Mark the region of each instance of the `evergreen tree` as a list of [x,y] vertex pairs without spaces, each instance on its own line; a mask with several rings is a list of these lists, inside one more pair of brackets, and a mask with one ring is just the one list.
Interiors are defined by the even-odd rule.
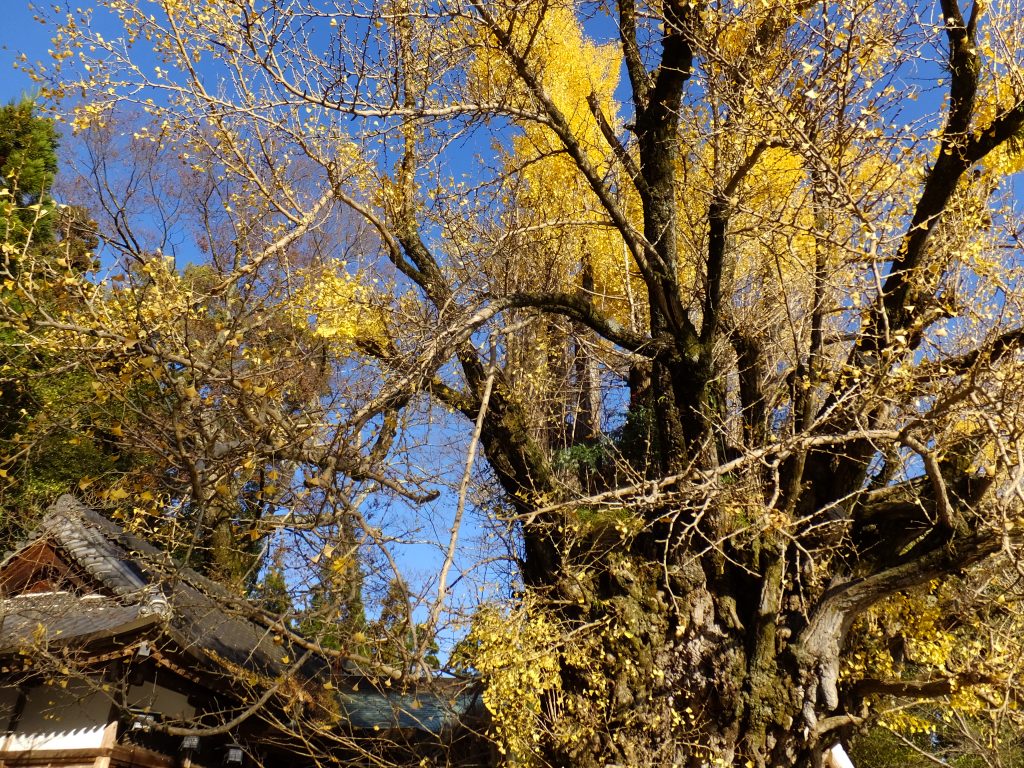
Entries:
[[425,623],[415,623],[410,613],[409,595],[403,581],[394,577],[389,583],[381,605],[381,611],[378,619],[369,625],[368,634],[377,661],[390,667],[405,668],[415,672],[417,664],[416,656],[420,648],[426,650],[421,661],[433,670],[441,667],[438,657],[439,645]]
[[55,235],[52,215],[37,216],[53,204],[50,192],[57,169],[57,135],[53,122],[38,116],[32,101],[26,99],[18,103],[12,102],[0,108],[0,185],[5,191],[3,198],[7,208],[2,207],[7,243],[21,243],[30,237],[38,245],[51,242]]
[[324,648],[335,650],[347,649],[361,656],[367,656],[367,621],[363,597],[364,577],[357,540],[351,520],[344,519],[339,527],[337,538],[321,552],[316,561],[316,579],[300,623],[300,633],[310,637],[316,637]]
[[95,396],[90,377],[81,371],[54,370],[48,356],[24,344],[40,307],[29,308],[13,282],[25,268],[43,279],[38,293],[51,308],[67,302],[58,285],[42,273],[55,270],[75,276],[90,267],[97,242],[93,226],[84,208],[57,205],[50,193],[57,170],[57,132],[52,121],[38,115],[31,100],[0,106],[0,297],[11,320],[0,326],[0,506],[0,542],[16,539],[32,526],[38,513],[60,493],[77,488],[83,478],[101,476],[125,461],[105,434],[90,427],[90,409]]

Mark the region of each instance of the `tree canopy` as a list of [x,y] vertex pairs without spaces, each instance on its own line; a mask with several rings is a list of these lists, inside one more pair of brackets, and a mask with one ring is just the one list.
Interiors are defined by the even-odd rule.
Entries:
[[[82,476],[116,465],[115,451],[101,441],[86,439],[75,430],[75,422],[83,417],[93,394],[81,372],[61,370],[59,361],[48,357],[33,341],[24,322],[36,314],[15,289],[15,278],[30,284],[37,275],[44,283],[33,301],[54,307],[68,300],[59,287],[48,283],[46,272],[60,262],[72,274],[80,274],[92,266],[92,250],[98,244],[86,211],[79,207],[57,204],[51,195],[57,170],[57,132],[52,120],[41,117],[32,102],[24,101],[0,107],[0,229],[3,233],[0,257],[5,277],[0,292],[5,318],[20,313],[21,321],[0,325],[0,484],[0,501],[6,509],[0,516],[0,529],[7,544],[30,528],[36,513]],[[36,274],[22,274],[23,264],[31,264]]]
[[[498,749],[510,765],[819,765],[824,749],[879,719],[902,738],[957,722],[994,743],[1018,714],[1022,400],[1021,218],[1012,183],[1024,160],[1024,17],[1017,1],[919,4],[885,0],[617,3],[393,0],[356,4],[326,0],[100,0],[91,9],[55,14],[53,59],[32,69],[55,109],[80,139],[77,166],[111,269],[94,274],[8,246],[6,315],[55,370],[87,375],[115,445],[148,458],[107,475],[101,498],[150,535],[191,542],[182,556],[245,555],[224,571],[250,586],[274,560],[282,589],[308,584],[306,630],[327,633],[330,653],[411,675],[431,669],[437,635],[464,634],[452,665],[482,676]],[[391,650],[367,653],[368,631],[331,594],[372,594]],[[459,582],[510,587],[513,597],[467,614]],[[425,543],[436,552],[426,579],[408,564]]]

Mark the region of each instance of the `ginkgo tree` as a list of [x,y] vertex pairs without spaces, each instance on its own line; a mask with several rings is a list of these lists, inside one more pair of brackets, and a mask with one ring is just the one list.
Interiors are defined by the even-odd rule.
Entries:
[[[422,594],[429,631],[402,633],[403,670],[423,670],[465,560],[459,531],[469,511],[514,549],[514,603],[480,610],[452,662],[482,677],[498,750],[513,765],[819,765],[823,752],[891,706],[922,698],[967,718],[1016,710],[1014,634],[961,616],[1001,616],[994,600],[1015,572],[1022,510],[1020,220],[1012,191],[1024,140],[1023,17],[1017,0],[925,5],[886,0],[616,3],[393,0],[358,5],[328,0],[103,0],[84,10],[54,10],[53,59],[32,69],[56,109],[81,136],[95,135],[127,108],[147,116],[130,140],[177,164],[196,212],[190,268],[130,236],[124,208],[113,204],[109,239],[129,268],[117,283],[52,273],[84,296],[65,312],[40,309],[30,327],[37,344],[108,381],[102,396],[133,403],[119,437],[131,444],[134,426],[156,418],[171,426],[159,451],[177,490],[147,501],[150,518],[190,525],[250,493],[263,505],[245,529],[254,541],[316,541],[309,556],[346,557],[341,540],[372,551],[397,592]],[[401,541],[451,526],[436,542],[442,565],[422,590],[402,576]],[[145,514],[144,488],[126,481],[117,496]],[[915,729],[917,720],[881,714],[892,728]],[[11,276],[28,307],[35,287]],[[970,589],[975,568],[995,576]]]

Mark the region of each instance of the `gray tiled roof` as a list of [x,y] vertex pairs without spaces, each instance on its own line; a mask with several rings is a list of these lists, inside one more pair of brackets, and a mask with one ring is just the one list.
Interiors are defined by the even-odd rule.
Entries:
[[[147,630],[151,639],[161,632],[211,674],[231,675],[231,665],[277,677],[301,654],[275,642],[272,629],[244,612],[249,603],[190,569],[174,562],[167,554],[65,494],[53,505],[25,546],[47,537],[95,580],[100,590],[92,595],[32,594],[0,600],[0,653],[12,653],[28,643],[86,644],[94,640]],[[400,728],[437,733],[469,716],[479,716],[481,705],[476,685],[451,679],[423,681],[420,690],[399,690],[376,686],[369,677],[342,674],[337,699],[350,725],[356,728]],[[300,670],[307,678],[332,676],[326,660],[314,655]],[[1,569],[25,547],[0,560]]]
[[[113,597],[83,596],[24,596],[0,601],[0,650],[17,647],[43,626],[47,642],[57,642],[117,631],[119,625],[156,624],[185,652],[208,665],[211,671],[224,672],[222,659],[246,669],[275,675],[284,671],[289,651],[274,643],[272,630],[242,614],[248,603],[190,569],[174,563],[165,553],[77,501],[73,496],[64,495],[50,508],[30,540],[49,538]],[[17,550],[0,562],[0,568],[17,555]]]
[[[148,582],[135,566],[132,557],[126,557],[127,534],[104,518],[69,495],[63,495],[48,511],[42,522],[39,533],[49,533],[76,562],[107,588],[119,595],[128,595],[144,589]],[[140,541],[155,554],[155,549]]]
[[103,596],[85,598],[64,593],[49,595],[32,595],[0,601],[0,653],[13,651],[31,644],[70,641],[83,642],[95,637],[140,629],[154,623],[154,617],[145,615],[137,604],[124,605]]
[[416,692],[386,691],[379,688],[365,685],[359,686],[357,692],[347,691],[339,693],[339,702],[348,722],[355,728],[383,727],[413,729],[436,733],[468,716],[478,715],[482,704],[477,688],[468,683],[459,684],[452,680],[434,683],[450,682],[455,685],[434,685],[430,689]]

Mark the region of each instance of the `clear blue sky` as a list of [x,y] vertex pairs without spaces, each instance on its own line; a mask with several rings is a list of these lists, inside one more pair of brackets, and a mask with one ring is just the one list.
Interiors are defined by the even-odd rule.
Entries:
[[34,90],[34,85],[27,76],[12,66],[19,54],[25,53],[32,60],[37,60],[45,56],[45,52],[50,46],[49,39],[52,34],[47,28],[33,20],[33,13],[29,7],[29,0],[0,0],[0,102],[5,103],[13,99],[17,100],[24,94],[31,94]]

